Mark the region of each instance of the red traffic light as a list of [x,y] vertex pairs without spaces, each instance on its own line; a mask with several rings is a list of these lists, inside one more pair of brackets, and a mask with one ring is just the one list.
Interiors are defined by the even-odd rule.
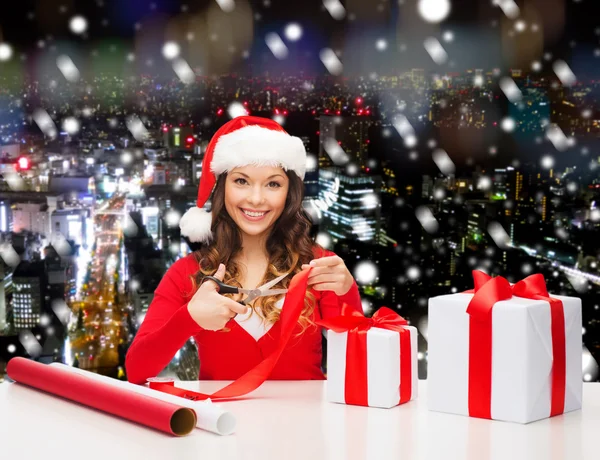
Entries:
[[194,138],[192,136],[188,136],[186,139],[186,143],[189,144],[193,143],[194,142]]
[[21,157],[18,159],[18,163],[19,169],[20,169],[24,170],[29,169],[29,159],[26,157]]

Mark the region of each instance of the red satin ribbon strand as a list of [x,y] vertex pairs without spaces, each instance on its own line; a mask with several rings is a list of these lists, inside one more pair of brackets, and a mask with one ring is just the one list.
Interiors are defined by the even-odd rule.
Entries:
[[399,332],[400,348],[400,404],[410,400],[412,393],[412,355],[410,337],[410,331],[404,327],[408,324],[406,320],[387,307],[382,307],[369,319],[362,314],[344,303],[342,307],[341,316],[318,321],[317,324],[339,333],[348,332],[346,351],[345,400],[347,404],[368,406],[367,352],[367,333],[370,328],[375,327]]
[[289,285],[281,315],[281,330],[279,344],[276,350],[264,360],[252,369],[232,383],[212,394],[205,394],[179,388],[162,383],[150,383],[149,387],[192,400],[219,399],[227,399],[248,394],[258,388],[269,376],[290,339],[304,306],[304,301],[310,269],[299,273],[293,277]]
[[345,374],[344,399],[347,404],[368,406],[368,394],[367,367],[367,330],[357,330],[353,331],[349,331],[347,336],[346,355],[346,370]]
[[467,312],[470,316],[469,334],[469,414],[474,417],[491,418],[491,384],[492,362],[492,317],[491,312],[496,302],[509,299],[514,295],[520,297],[546,301],[550,304],[553,353],[551,404],[551,416],[562,414],[564,410],[566,379],[566,348],[564,308],[561,300],[549,297],[544,278],[541,274],[531,275],[511,286],[507,280],[501,277],[493,278],[483,272],[473,271],[475,289],[464,292],[475,294],[467,307]]
[[410,400],[412,395],[412,352],[410,331],[404,328],[399,332],[400,340],[400,348],[401,354],[400,371],[401,375],[400,380],[400,399],[399,404],[402,404]]

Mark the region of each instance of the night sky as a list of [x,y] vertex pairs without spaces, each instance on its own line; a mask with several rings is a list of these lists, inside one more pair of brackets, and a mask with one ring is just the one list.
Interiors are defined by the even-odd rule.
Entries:
[[[37,0],[26,0],[5,4],[0,17],[0,39],[13,47],[23,61],[54,45],[58,52],[76,47],[83,54],[111,42],[125,53],[144,40],[143,52],[137,56],[160,58],[160,43],[179,34],[182,41],[189,30],[195,31],[195,39],[186,44],[193,51],[210,49],[210,53],[230,54],[236,58],[222,66],[206,69],[207,73],[249,70],[293,73],[326,74],[318,57],[319,49],[330,47],[340,53],[346,75],[392,74],[417,67],[429,70],[459,72],[468,68],[520,68],[549,52],[553,59],[565,59],[579,77],[594,77],[600,73],[600,58],[593,54],[600,46],[600,2],[593,0],[542,0],[516,1],[521,8],[520,18],[510,19],[490,0],[452,0],[451,15],[440,24],[428,24],[417,15],[417,0],[343,0],[348,14],[341,20],[334,20],[319,0],[290,1],[282,0],[236,1],[236,14],[246,11],[242,22],[218,24],[218,33],[209,39],[206,22],[193,26],[196,17],[209,22],[219,15],[226,17],[214,0]],[[264,36],[275,31],[282,37],[285,24],[298,22],[305,32],[298,42],[288,43],[290,54],[286,60],[277,60],[264,43]],[[428,36],[440,37],[450,30],[455,40],[445,45],[451,61],[445,66],[436,66],[423,48],[423,39]],[[530,31],[507,38],[507,33],[518,19],[539,26],[540,31],[532,36]],[[73,34],[69,29],[69,19],[82,14],[90,24],[84,36]],[[240,24],[249,30],[246,39],[233,43],[235,50],[229,50],[229,41],[240,29]],[[375,42],[383,38],[390,44],[384,52],[375,50]],[[189,64],[203,66],[202,57]],[[38,45],[44,39],[44,48]]]

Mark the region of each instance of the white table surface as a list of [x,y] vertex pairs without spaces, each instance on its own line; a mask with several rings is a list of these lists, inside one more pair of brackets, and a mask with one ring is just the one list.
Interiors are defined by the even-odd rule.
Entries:
[[[225,438],[196,428],[189,435],[178,438],[30,388],[18,383],[0,383],[0,459],[54,458],[87,460],[92,459],[249,459],[306,460],[329,459],[422,459],[439,460],[458,459],[479,460],[498,459],[591,460],[600,458],[600,383],[584,383],[583,410],[525,425],[491,421],[427,411],[426,402],[427,381],[419,381],[419,399],[392,409],[365,408],[325,402],[325,381],[267,381],[256,391],[243,399],[221,403],[237,417],[237,432]],[[198,391],[211,392],[224,386],[225,382],[180,382],[176,385]]]

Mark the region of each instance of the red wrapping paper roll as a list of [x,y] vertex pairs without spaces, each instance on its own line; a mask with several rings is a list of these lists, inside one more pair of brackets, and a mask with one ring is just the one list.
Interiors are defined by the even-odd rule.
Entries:
[[177,436],[182,436],[190,433],[196,425],[196,413],[191,409],[187,408],[100,382],[75,373],[52,366],[45,365],[22,357],[15,357],[8,362],[7,369],[8,376],[15,381],[85,405],[159,430]]

